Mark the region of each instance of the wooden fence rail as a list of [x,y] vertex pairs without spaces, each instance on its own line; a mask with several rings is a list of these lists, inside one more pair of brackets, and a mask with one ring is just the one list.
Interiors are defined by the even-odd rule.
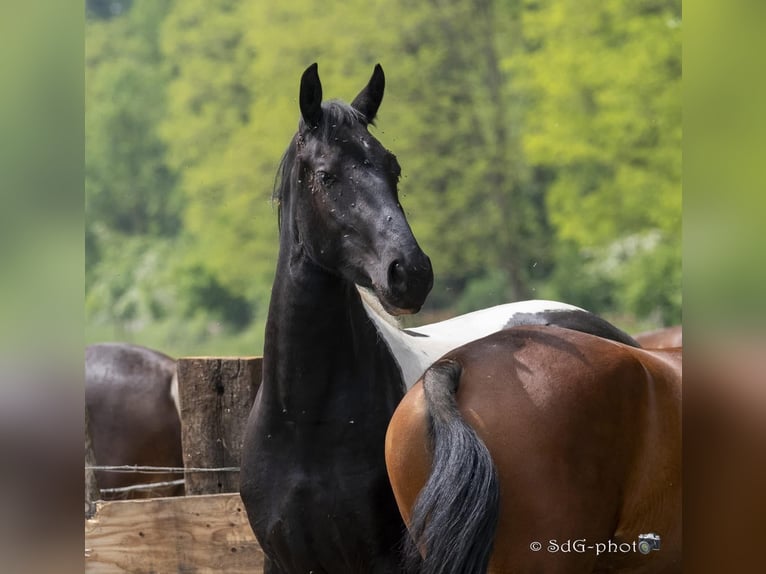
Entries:
[[244,507],[238,494],[209,495],[103,502],[98,502],[95,516],[85,522],[85,573],[92,574],[127,572],[135,574],[150,573],[208,573],[245,574],[261,573],[263,568],[263,554],[249,526]]

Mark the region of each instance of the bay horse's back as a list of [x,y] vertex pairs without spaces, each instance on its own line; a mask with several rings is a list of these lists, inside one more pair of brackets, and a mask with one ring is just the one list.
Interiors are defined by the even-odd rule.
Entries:
[[[404,398],[390,424],[386,442],[387,465],[398,504],[408,526],[425,522],[415,547],[426,554],[424,572],[469,572],[458,556],[449,563],[429,564],[428,555],[439,556],[443,546],[456,543],[439,537],[447,522],[472,525],[473,515],[492,513],[479,501],[471,508],[462,506],[461,487],[486,474],[480,453],[483,443],[490,454],[500,488],[493,547],[475,533],[463,533],[491,553],[490,572],[596,572],[601,571],[680,572],[680,352],[647,352],[578,332],[552,327],[522,327],[500,332],[453,351],[437,362]],[[432,464],[439,468],[440,441],[448,442],[458,435],[465,437],[450,448],[472,451],[476,467],[457,478],[446,471],[430,476]],[[645,555],[635,551],[596,553],[596,543],[634,544],[640,534],[659,533],[663,549]],[[456,428],[462,418],[475,432],[475,440]],[[448,410],[455,410],[457,423],[438,424]],[[584,541],[584,552],[571,551],[575,541]],[[569,553],[560,550],[565,541],[570,541]],[[447,505],[453,515],[437,510]],[[461,549],[461,554],[470,555],[475,549]],[[422,489],[420,506],[414,506]]]
[[[161,353],[141,346],[118,343],[102,343],[88,346],[86,350],[86,377],[85,396],[90,415],[90,426],[97,466],[127,465],[177,467],[184,466],[181,451],[181,426],[177,406],[172,397],[173,381],[176,375],[176,360]],[[152,474],[97,472],[99,488],[116,488],[142,483],[168,481],[178,478],[178,474]],[[170,486],[123,495],[105,496],[105,498],[137,498],[183,494],[183,486]]]

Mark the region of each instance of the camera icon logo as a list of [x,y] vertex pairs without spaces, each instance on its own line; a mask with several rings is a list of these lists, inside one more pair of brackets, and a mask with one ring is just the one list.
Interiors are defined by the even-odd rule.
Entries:
[[660,550],[661,542],[660,536],[654,533],[648,533],[638,535],[638,542],[637,547],[639,552],[645,555],[650,553],[652,551],[656,551]]

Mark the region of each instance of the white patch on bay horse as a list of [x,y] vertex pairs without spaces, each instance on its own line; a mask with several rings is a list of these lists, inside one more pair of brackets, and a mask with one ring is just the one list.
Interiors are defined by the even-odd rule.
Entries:
[[505,328],[516,314],[533,314],[554,311],[584,311],[580,308],[569,304],[546,300],[532,300],[503,304],[468,313],[443,321],[403,330],[398,320],[384,310],[373,293],[365,288],[357,287],[366,311],[390,349],[399,364],[406,387],[411,388],[419,379],[428,367],[448,352],[471,341],[481,338]]

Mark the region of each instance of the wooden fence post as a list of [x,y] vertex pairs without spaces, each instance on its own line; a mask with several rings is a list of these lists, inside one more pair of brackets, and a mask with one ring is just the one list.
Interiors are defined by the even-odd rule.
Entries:
[[177,363],[182,427],[182,444],[185,472],[186,495],[210,494],[239,492],[239,473],[231,471],[207,472],[194,471],[193,468],[216,468],[239,467],[245,424],[261,380],[262,368],[260,357],[232,358],[200,357],[179,358]]

